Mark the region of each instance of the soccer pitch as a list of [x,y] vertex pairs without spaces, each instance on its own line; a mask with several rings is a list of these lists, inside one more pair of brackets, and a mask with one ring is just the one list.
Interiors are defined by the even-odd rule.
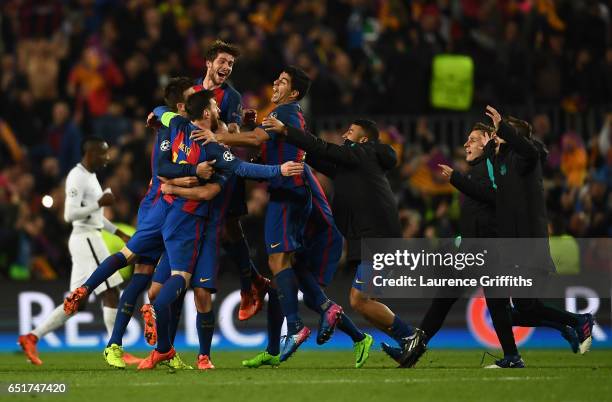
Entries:
[[[223,401],[444,401],[612,401],[612,350],[595,350],[583,356],[573,354],[566,350],[552,351],[527,350],[522,354],[528,368],[517,370],[487,370],[480,368],[482,352],[477,350],[465,351],[430,350],[415,369],[396,369],[392,361],[381,352],[374,351],[363,369],[352,369],[353,359],[352,351],[302,351],[279,368],[244,369],[240,364],[242,359],[253,356],[253,351],[227,352],[220,351],[212,355],[217,369],[204,372],[196,370],[171,372],[166,368],[160,367],[153,371],[139,372],[133,367],[123,370],[112,369],[105,364],[101,353],[43,353],[44,365],[39,367],[26,364],[22,354],[2,354],[0,361],[0,381],[5,389],[0,392],[0,400],[102,401],[113,402],[128,400],[156,401],[194,400]],[[6,386],[10,383],[67,383],[67,392],[63,394],[16,395],[7,393]],[[182,352],[183,359],[192,363],[195,359],[195,351]],[[493,358],[487,356],[484,362],[491,362]],[[134,353],[142,357],[145,353]]]

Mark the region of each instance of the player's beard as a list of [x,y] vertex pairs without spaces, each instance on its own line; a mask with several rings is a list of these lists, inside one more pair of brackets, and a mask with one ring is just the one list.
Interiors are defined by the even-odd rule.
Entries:
[[217,116],[212,116],[211,119],[211,130],[212,132],[216,132],[217,131],[219,127],[219,123],[218,118]]

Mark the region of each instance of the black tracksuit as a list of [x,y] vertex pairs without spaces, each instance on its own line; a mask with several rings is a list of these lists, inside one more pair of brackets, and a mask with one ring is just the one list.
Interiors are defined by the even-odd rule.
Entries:
[[401,228],[396,200],[385,173],[396,166],[397,160],[395,152],[390,146],[374,141],[368,141],[364,143],[355,143],[347,141],[342,145],[332,144],[295,128],[287,127],[286,141],[307,152],[307,162],[324,174],[333,179],[334,193],[332,208],[336,225],[347,241],[347,258],[350,262],[361,261],[361,238],[401,238]]
[[[469,163],[470,169],[465,176],[454,170],[450,179],[451,184],[465,195],[461,205],[461,215],[459,223],[461,237],[465,239],[474,238],[496,238],[496,226],[495,222],[496,212],[495,206],[496,202],[496,193],[491,184],[487,164],[487,155],[482,155]],[[508,350],[511,355],[514,340],[512,333],[512,323],[510,313],[510,298],[487,298],[487,304],[491,313],[493,324],[501,344],[505,346],[504,351]],[[461,290],[454,295],[450,294],[444,289],[439,292],[440,297],[434,298],[420,325],[429,340],[438,332],[451,308],[461,295]]]
[[[521,135],[507,122],[502,121],[496,134],[507,142],[501,145],[494,161],[494,176],[496,188],[496,218],[498,237],[540,239],[529,242],[530,250],[520,250],[511,254],[516,257],[513,263],[518,263],[543,276],[555,270],[554,264],[550,255],[547,226],[548,221],[542,182],[542,166],[546,159],[547,152],[544,146],[536,140],[529,139]],[[514,305],[528,323],[542,323],[559,328],[567,325],[575,327],[580,323],[578,315],[546,305],[536,298],[513,298]]]

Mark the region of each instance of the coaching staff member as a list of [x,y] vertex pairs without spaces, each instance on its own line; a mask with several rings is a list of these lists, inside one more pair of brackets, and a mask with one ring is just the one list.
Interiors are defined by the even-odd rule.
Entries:
[[[361,238],[401,238],[401,231],[397,204],[386,175],[397,163],[395,151],[389,146],[379,142],[379,132],[375,122],[368,120],[355,120],[343,135],[344,145],[332,144],[296,128],[285,126],[277,119],[270,117],[263,121],[264,128],[283,134],[287,142],[305,151],[311,164],[322,173],[333,179],[335,191],[332,207],[337,226],[347,241],[347,260],[352,263],[361,262]],[[414,329],[406,324],[385,305],[367,295],[362,287],[365,267],[362,262],[358,267],[350,295],[351,306],[375,326],[390,335],[403,349],[422,338],[422,331]]]

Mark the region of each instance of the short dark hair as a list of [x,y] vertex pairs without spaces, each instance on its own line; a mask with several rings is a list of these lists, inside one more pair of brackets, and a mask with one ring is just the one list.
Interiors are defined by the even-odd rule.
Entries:
[[507,116],[506,119],[510,125],[511,125],[516,129],[518,134],[522,135],[531,139],[533,130],[531,124],[524,120],[517,118],[513,116]]
[[364,131],[368,140],[379,140],[379,131],[376,122],[368,119],[356,119],[352,124],[356,125],[362,128]]
[[207,61],[213,62],[217,57],[221,53],[227,53],[231,55],[236,59],[240,56],[240,50],[236,45],[230,44],[221,40],[217,40],[207,49],[205,57]]
[[311,85],[311,81],[307,74],[303,70],[298,67],[292,65],[284,68],[282,72],[284,72],[291,77],[291,90],[297,90],[299,94],[296,100],[300,100],[306,96],[309,90]]
[[87,136],[82,140],[81,145],[81,152],[83,156],[93,145],[99,144],[100,145],[106,143],[105,139],[99,136],[95,135],[89,135],[91,136]]
[[495,128],[494,127],[481,122],[476,122],[472,127],[471,131],[482,131],[490,134],[494,132],[495,130]]
[[213,91],[207,90],[202,90],[191,95],[187,98],[185,108],[187,113],[190,120],[196,120],[201,119],[204,110],[210,107],[210,102],[214,95]]
[[184,92],[188,89],[193,85],[193,80],[188,77],[182,76],[180,77],[175,77],[170,79],[164,90],[164,99],[166,106],[170,108],[173,112],[177,112],[177,103],[184,103]]

